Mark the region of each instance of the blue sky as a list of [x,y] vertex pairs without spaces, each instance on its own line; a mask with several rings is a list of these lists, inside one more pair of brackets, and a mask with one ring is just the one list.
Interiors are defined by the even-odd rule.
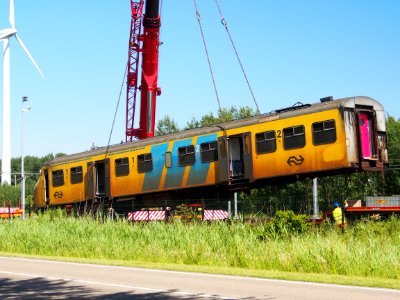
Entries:
[[[264,112],[292,105],[296,102],[310,103],[317,102],[322,97],[331,95],[335,98],[363,95],[375,98],[383,104],[388,114],[400,119],[399,97],[400,93],[400,1],[381,1],[349,0],[314,1],[256,0],[250,1],[218,0],[227,21],[260,108]],[[12,157],[20,157],[21,96],[28,96],[32,110],[24,115],[24,151],[26,155],[42,156],[49,153],[72,153],[88,150],[92,143],[102,147],[107,144],[126,66],[130,25],[130,0],[124,0],[70,0],[66,1],[56,0],[15,0],[15,14],[17,31],[46,76],[43,81],[14,38],[11,43]],[[182,128],[192,117],[199,119],[202,115],[217,111],[218,107],[210,75],[192,0],[163,0],[160,58],[159,83],[162,93],[157,102],[157,119],[169,114]],[[197,0],[222,106],[255,106],[219,16],[214,0]],[[125,139],[125,85],[111,141],[112,145]],[[0,0],[0,29],[8,27],[9,0]],[[3,62],[0,58],[1,81]]]

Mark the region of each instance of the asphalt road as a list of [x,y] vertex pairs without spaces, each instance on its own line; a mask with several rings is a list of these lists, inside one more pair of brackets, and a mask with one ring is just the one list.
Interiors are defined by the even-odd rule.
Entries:
[[0,257],[0,299],[137,299],[141,300],[150,299],[263,299],[329,300],[347,299],[356,300],[400,299],[400,291],[396,290],[357,287],[263,279],[169,271],[135,268],[96,265],[6,257]]

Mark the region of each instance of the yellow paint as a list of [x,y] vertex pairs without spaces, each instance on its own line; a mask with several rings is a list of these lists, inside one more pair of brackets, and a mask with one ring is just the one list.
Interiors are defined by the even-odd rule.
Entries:
[[[324,111],[285,119],[271,118],[266,122],[261,122],[253,125],[227,130],[227,136],[241,135],[246,132],[251,132],[251,147],[253,154],[253,180],[258,179],[308,173],[318,171],[344,168],[348,167],[346,141],[343,122],[338,108],[327,111]],[[104,160],[104,154],[100,155],[46,167],[48,171],[50,204],[57,205],[84,201],[86,194],[84,183],[87,179],[87,163]],[[137,156],[141,154],[150,153],[151,145],[112,153],[107,156],[109,160],[110,178],[110,191],[113,198],[141,194],[146,173],[138,173],[137,166]],[[312,142],[312,123],[331,120],[335,120],[337,139],[335,143],[324,145],[314,146]],[[299,149],[283,150],[283,128],[304,125],[306,140],[306,147]],[[281,131],[281,138],[277,137],[277,150],[273,153],[256,155],[255,135],[270,130]],[[44,194],[44,174],[43,170],[35,189],[34,198],[36,207],[45,207]],[[117,177],[115,175],[115,159],[129,157],[129,175]],[[210,165],[205,185],[219,184],[219,161],[209,163]],[[83,182],[78,184],[70,184],[70,168],[82,165],[83,177]],[[60,169],[64,170],[64,185],[59,187],[52,187],[52,172]],[[158,192],[162,192],[166,179],[167,169],[164,164],[161,173],[161,178]],[[303,157],[304,161],[301,165],[289,165],[288,160],[290,156]],[[186,166],[181,187],[186,187],[191,166]],[[172,152],[174,140],[168,143],[168,151]],[[199,136],[193,136],[193,146],[197,141]],[[224,133],[220,131],[216,136],[221,137]]]
[[[334,110],[326,111],[285,119],[279,119],[271,122],[260,124],[251,128],[252,134],[252,145],[253,153],[255,153],[255,134],[266,131],[272,130],[281,131],[281,138],[277,138],[277,150],[272,153],[262,154],[258,155],[254,154],[253,165],[253,172],[254,178],[265,178],[297,174],[302,174],[310,172],[347,167],[347,152],[344,130],[344,125],[341,118],[339,110]],[[335,143],[323,145],[314,146],[312,140],[312,123],[334,119],[335,121],[337,138]],[[306,143],[305,147],[297,149],[283,150],[283,129],[288,127],[304,125],[305,129]],[[291,167],[288,163],[288,159],[292,156],[304,158],[304,162],[299,165],[292,164]]]

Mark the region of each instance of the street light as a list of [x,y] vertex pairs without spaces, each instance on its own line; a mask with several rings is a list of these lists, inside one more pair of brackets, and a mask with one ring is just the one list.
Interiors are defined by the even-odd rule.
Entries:
[[31,106],[24,107],[24,103],[28,101],[28,97],[24,96],[22,99],[21,120],[21,195],[22,215],[22,220],[26,219],[25,218],[25,182],[24,165],[24,161],[23,142],[23,118],[24,112],[26,112],[30,111],[31,107]]

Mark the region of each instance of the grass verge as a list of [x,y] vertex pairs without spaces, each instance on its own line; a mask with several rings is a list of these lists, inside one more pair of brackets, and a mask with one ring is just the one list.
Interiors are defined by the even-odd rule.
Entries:
[[25,220],[1,221],[0,226],[0,252],[4,255],[12,255],[79,262],[184,271],[304,281],[400,289],[400,220],[396,218],[383,222],[359,222],[348,228],[344,235],[333,226],[327,225],[323,227],[302,229],[301,233],[281,226],[275,227],[270,224],[217,223],[209,224],[202,223],[186,224],[178,223],[170,224],[160,223],[130,224],[124,221],[113,222],[109,221],[102,222],[91,219],[81,219],[69,218],[53,213],[41,215],[37,218]]

